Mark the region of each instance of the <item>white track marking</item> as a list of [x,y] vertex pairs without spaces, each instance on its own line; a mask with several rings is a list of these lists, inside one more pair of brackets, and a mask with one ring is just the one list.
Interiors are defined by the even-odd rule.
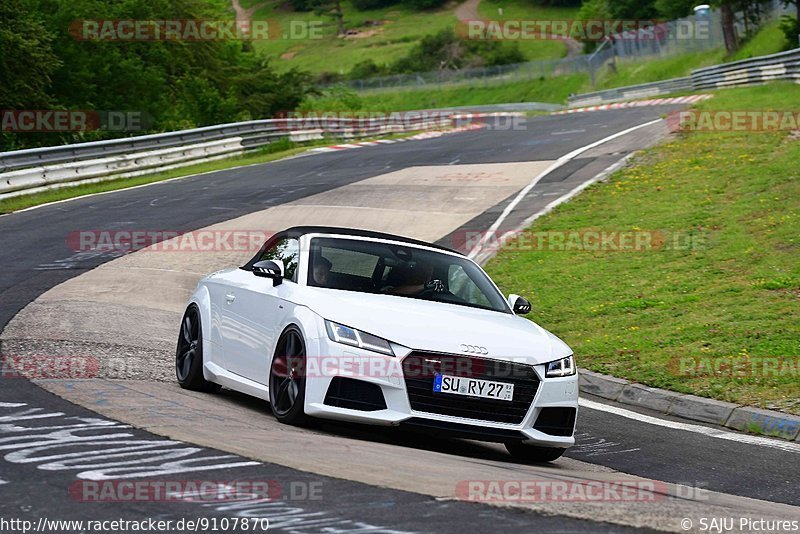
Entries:
[[746,434],[736,433],[704,426],[666,420],[642,414],[626,409],[581,398],[579,401],[580,405],[586,408],[605,412],[638,421],[667,428],[692,432],[715,438],[777,449],[789,452],[800,453],[800,444]]
[[0,485],[8,484],[8,482],[2,479],[0,479]]
[[27,405],[24,403],[14,403],[0,402],[0,408],[12,408],[21,407]]
[[[515,234],[521,232],[532,224],[536,219],[549,212],[557,206],[569,200],[580,193],[589,186],[599,181],[603,180],[611,174],[624,167],[637,152],[632,152],[609,166],[598,174],[587,180],[561,196],[547,204],[543,209],[531,215],[527,218],[517,227],[502,234],[496,241],[498,243],[505,243],[507,238],[511,238]],[[498,251],[495,247],[483,254],[479,254],[473,258],[478,263],[482,265]]]
[[533,188],[540,180],[555,170],[559,168],[579,155],[600,145],[637,130],[661,122],[660,118],[624,130],[611,135],[597,141],[574,150],[559,158],[535,177],[526,187],[522,189],[486,232],[478,244],[472,250],[469,255],[470,258],[474,258],[479,254],[482,247],[488,237],[493,235],[505,220],[513,211],[522,200]]

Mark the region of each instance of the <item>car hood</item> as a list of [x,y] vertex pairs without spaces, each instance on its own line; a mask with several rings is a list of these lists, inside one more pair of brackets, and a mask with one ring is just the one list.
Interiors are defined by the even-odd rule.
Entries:
[[488,352],[487,358],[515,360],[523,359],[529,364],[541,364],[567,356],[573,352],[566,344],[554,335],[527,319],[510,314],[478,309],[469,307],[389,295],[381,295],[316,288],[306,286],[308,299],[303,303],[322,317],[370,333],[411,349],[456,354],[464,353],[462,345],[485,347]]

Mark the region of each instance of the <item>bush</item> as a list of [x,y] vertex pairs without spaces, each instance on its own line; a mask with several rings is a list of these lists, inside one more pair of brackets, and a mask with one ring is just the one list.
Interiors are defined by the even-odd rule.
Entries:
[[800,21],[796,18],[786,15],[781,18],[781,29],[786,37],[788,42],[785,49],[788,50],[798,47],[798,40],[800,37]]
[[400,0],[352,0],[352,4],[355,9],[360,10],[364,10],[377,9],[385,7],[399,3]]
[[387,67],[384,65],[377,65],[371,58],[354,65],[348,74],[348,78],[356,80],[387,74]]
[[406,0],[405,2],[411,9],[421,10],[431,9],[442,6],[447,0]]

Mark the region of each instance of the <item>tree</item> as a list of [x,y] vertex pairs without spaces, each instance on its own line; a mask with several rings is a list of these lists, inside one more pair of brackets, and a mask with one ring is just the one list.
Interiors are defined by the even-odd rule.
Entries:
[[54,102],[49,90],[52,73],[59,67],[60,63],[52,48],[53,35],[41,22],[35,11],[35,3],[31,0],[4,0],[0,5],[0,17],[3,21],[0,32],[0,109],[22,109],[48,106]]
[[723,37],[727,53],[732,53],[738,49],[738,38],[735,27],[735,7],[740,3],[735,0],[716,0],[716,7],[720,8]]
[[659,16],[667,20],[672,20],[685,17],[692,15],[694,6],[703,3],[696,0],[655,0],[655,6],[658,12]]
[[[0,109],[65,109],[95,111],[137,112],[150,122],[144,128],[150,131],[165,131],[249,119],[266,118],[281,110],[293,109],[308,95],[316,94],[309,74],[292,70],[279,75],[264,57],[254,52],[249,42],[232,39],[210,40],[107,40],[87,38],[81,31],[82,24],[73,25],[74,21],[113,20],[227,20],[231,17],[222,3],[204,0],[0,0],[0,14],[4,23],[0,28]],[[0,150],[105,138],[115,135],[105,131],[80,131],[49,134],[4,132],[0,138]]]
[[345,35],[344,20],[344,14],[341,5],[341,0],[308,0],[308,5],[312,6],[316,14],[332,16],[336,21],[337,25],[337,35]]

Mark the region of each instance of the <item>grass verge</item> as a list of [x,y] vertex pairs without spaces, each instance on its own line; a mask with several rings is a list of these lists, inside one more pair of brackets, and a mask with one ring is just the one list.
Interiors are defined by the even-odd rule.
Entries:
[[[532,232],[557,232],[562,235],[589,230],[658,232],[667,237],[667,246],[628,252],[553,249],[549,247],[507,247],[487,265],[488,271],[505,291],[530,295],[535,310],[531,318],[553,331],[573,347],[581,366],[652,386],[724,400],[800,414],[800,261],[800,134],[781,132],[727,132],[683,134],[642,154],[634,163],[533,223]],[[800,86],[785,83],[721,91],[697,107],[706,110],[800,110]]]
[[[563,103],[569,95],[588,83],[588,75],[573,75],[554,78],[542,79],[498,85],[430,88],[426,87],[420,90],[377,92],[357,95],[348,100],[346,109],[365,111],[386,112],[515,102],[540,102]],[[341,111],[344,105],[338,97],[322,97],[310,99],[303,103],[302,108],[308,111]]]

